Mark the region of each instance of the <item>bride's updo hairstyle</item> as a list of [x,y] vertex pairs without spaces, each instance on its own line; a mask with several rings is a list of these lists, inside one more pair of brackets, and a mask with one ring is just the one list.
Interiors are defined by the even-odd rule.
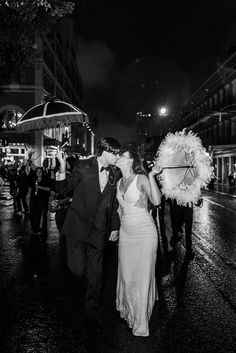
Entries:
[[132,169],[135,175],[136,174],[143,174],[147,175],[145,168],[144,168],[142,160],[138,153],[131,150],[126,151],[128,152],[131,159],[133,160]]

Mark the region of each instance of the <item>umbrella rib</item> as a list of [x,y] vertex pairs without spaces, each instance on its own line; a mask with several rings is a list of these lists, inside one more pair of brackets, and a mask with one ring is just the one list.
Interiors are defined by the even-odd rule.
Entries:
[[187,153],[185,151],[185,158],[186,162],[188,162],[191,164],[187,167],[189,168],[186,168],[185,174],[181,181],[178,185],[179,186],[184,182],[186,177],[187,177],[188,174],[192,174],[190,175],[194,176],[192,173],[191,167],[193,167],[193,163],[194,159],[192,155],[192,160],[188,161]]
[[193,168],[197,168],[195,166],[191,165],[185,165],[181,166],[167,166],[169,167],[165,166],[167,167],[162,167],[162,169],[172,169],[187,168],[185,169]]
[[47,116],[46,115],[47,107],[49,103],[50,102],[47,102],[44,107],[43,112],[43,117]]
[[181,181],[178,185],[179,186],[183,183],[188,173],[188,168],[185,172],[185,174]]
[[21,122],[21,121],[24,117],[25,115],[29,113],[29,112],[37,107],[38,107],[44,104],[45,103],[41,103],[39,104],[38,104],[34,106],[24,113],[20,119],[17,124],[20,122]]
[[[86,113],[81,110],[81,109],[70,103],[66,103],[67,105],[74,109],[78,112],[80,112],[86,115],[88,115]],[[59,103],[64,103],[61,101],[59,101]]]

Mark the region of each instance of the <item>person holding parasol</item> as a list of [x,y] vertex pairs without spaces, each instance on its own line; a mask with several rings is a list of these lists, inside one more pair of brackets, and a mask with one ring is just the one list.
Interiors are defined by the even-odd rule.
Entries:
[[169,201],[170,205],[172,230],[173,234],[169,245],[174,246],[178,240],[178,232],[183,222],[185,225],[186,249],[186,257],[193,260],[194,254],[192,247],[192,238],[193,206],[201,202],[201,192],[202,188],[206,187],[213,176],[213,169],[210,158],[202,144],[201,139],[191,131],[187,132],[184,130],[173,133],[169,133],[162,142],[157,152],[157,155],[154,161],[154,167],[163,169],[159,179],[162,186],[162,192]]

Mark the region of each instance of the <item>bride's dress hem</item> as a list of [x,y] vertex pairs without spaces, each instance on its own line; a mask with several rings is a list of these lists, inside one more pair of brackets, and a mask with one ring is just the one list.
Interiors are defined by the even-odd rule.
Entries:
[[120,313],[120,317],[125,321],[126,321],[130,329],[132,329],[132,333],[134,336],[147,337],[149,336],[149,329],[147,330],[143,333],[139,332],[133,328],[134,325],[135,324],[129,321],[133,321],[125,316],[129,316],[128,315],[123,313],[123,311],[122,311],[117,308],[116,308],[119,313]]

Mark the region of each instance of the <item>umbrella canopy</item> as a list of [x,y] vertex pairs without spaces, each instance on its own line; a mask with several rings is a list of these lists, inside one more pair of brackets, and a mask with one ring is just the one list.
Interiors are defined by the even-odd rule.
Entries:
[[198,171],[195,165],[195,157],[193,152],[188,153],[183,148],[173,152],[168,161],[170,166],[171,167],[164,166],[163,174],[164,172],[166,177],[167,177],[178,187],[185,190],[189,187],[194,184],[195,181],[198,176]]
[[89,119],[86,113],[85,113],[80,109],[73,105],[63,101],[57,100],[51,100],[40,104],[33,107],[26,112],[17,123],[17,127],[18,131],[24,131],[41,130],[51,128],[58,126],[64,126],[73,123],[89,123]]

